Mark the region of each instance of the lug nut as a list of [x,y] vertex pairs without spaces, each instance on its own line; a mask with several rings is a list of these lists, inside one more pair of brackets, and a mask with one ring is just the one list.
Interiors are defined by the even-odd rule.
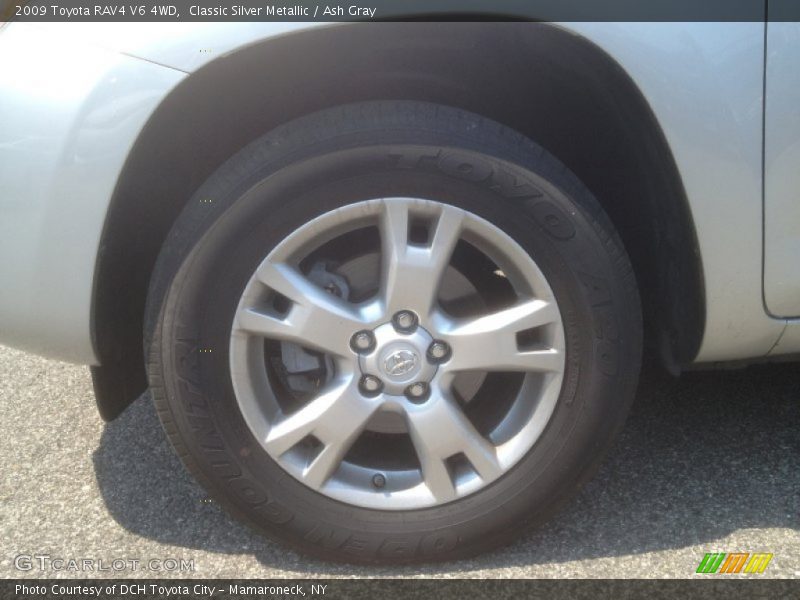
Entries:
[[372,478],[372,483],[374,487],[379,489],[384,487],[386,484],[386,479],[384,475],[380,473],[376,473]]
[[381,380],[374,376],[370,375],[365,375],[361,377],[360,385],[361,389],[365,394],[370,395],[377,395],[381,390],[383,386]]
[[427,383],[423,382],[417,382],[410,385],[406,388],[406,397],[413,402],[417,402],[424,401],[427,397],[429,393],[429,387]]
[[393,325],[398,332],[408,333],[412,331],[416,328],[418,322],[417,317],[413,312],[407,310],[403,310],[396,313],[393,318]]
[[450,355],[451,350],[448,344],[442,341],[437,340],[431,344],[428,350],[428,357],[432,362],[437,363],[444,362]]
[[361,353],[365,353],[369,351],[374,347],[375,341],[371,332],[365,330],[355,333],[351,339],[351,346],[354,351]]

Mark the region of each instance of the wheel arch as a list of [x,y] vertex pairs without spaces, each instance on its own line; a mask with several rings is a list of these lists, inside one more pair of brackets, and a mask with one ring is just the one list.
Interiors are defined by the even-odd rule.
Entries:
[[367,27],[353,24],[308,30],[259,42],[216,59],[189,76],[167,96],[149,120],[130,153],[111,200],[97,260],[92,305],[93,339],[102,365],[91,369],[101,415],[112,420],[146,388],[142,347],[143,316],[150,275],[157,256],[174,220],[195,190],[222,163],[247,143],[281,123],[338,104],[381,99],[419,100],[454,106],[492,118],[531,137],[566,164],[596,195],[617,228],[630,255],[642,295],[647,339],[672,369],[692,361],[699,347],[705,322],[705,304],[700,256],[688,202],[672,154],[656,119],[636,85],[613,59],[588,40],[553,25],[526,23],[374,23]]

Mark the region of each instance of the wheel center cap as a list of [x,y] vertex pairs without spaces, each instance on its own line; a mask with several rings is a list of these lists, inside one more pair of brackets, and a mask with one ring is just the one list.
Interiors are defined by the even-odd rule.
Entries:
[[375,344],[372,352],[359,356],[359,368],[363,374],[379,377],[384,385],[384,392],[391,395],[403,395],[407,386],[417,382],[430,382],[437,370],[437,366],[426,359],[426,351],[434,339],[423,327],[417,327],[413,332],[407,333],[398,332],[390,322],[379,326],[373,330]]

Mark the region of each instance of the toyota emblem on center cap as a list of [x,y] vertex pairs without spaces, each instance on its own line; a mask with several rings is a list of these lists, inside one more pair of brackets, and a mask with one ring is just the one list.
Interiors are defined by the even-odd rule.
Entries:
[[389,355],[384,361],[384,369],[387,374],[393,376],[401,376],[407,374],[415,368],[418,362],[418,357],[414,352],[407,350],[398,350]]

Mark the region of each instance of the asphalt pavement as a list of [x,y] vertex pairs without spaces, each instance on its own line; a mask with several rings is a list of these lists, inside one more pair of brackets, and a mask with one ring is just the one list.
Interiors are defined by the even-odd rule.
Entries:
[[[367,568],[313,561],[259,536],[226,515],[185,472],[164,436],[147,393],[114,422],[106,424],[97,416],[88,369],[40,358],[0,346],[0,577],[86,577],[94,574],[54,569],[55,559],[85,558],[109,567],[115,559],[127,561],[123,571],[102,571],[99,576],[284,577],[343,577],[382,576],[455,578],[562,577],[602,578],[703,577],[694,573],[705,552],[769,552],[775,555],[762,577],[796,578],[800,576],[800,365],[790,364],[750,367],[743,370],[687,373],[676,379],[651,366],[643,375],[634,409],[620,438],[599,473],[555,519],[506,548],[465,561],[409,568]],[[130,560],[141,561],[133,571]],[[49,559],[25,558],[46,555]]]

